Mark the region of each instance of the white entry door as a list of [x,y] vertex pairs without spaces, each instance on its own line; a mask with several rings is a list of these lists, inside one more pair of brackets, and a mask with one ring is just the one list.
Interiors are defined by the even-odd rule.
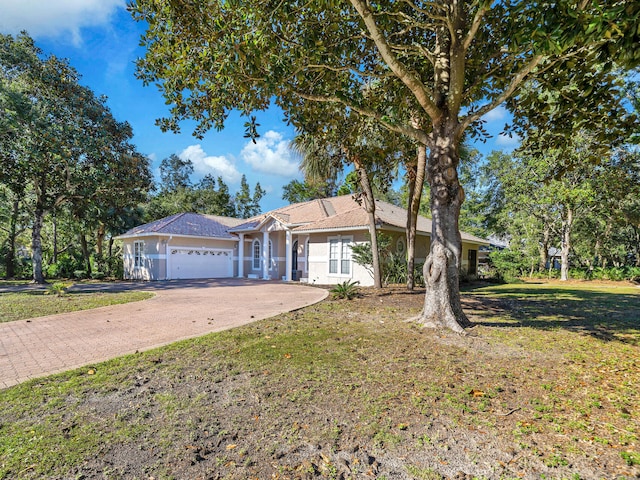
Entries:
[[169,279],[195,279],[218,278],[225,278],[233,276],[233,251],[222,249],[201,249],[172,247],[170,251],[169,268]]

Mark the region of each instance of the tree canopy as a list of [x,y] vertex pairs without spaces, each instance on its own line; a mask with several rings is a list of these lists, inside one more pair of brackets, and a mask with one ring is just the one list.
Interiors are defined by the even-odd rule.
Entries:
[[[90,89],[79,84],[79,74],[63,59],[44,55],[27,34],[23,33],[14,38],[9,35],[0,35],[0,104],[2,132],[0,139],[0,182],[13,193],[15,203],[28,203],[32,218],[31,230],[32,234],[31,248],[34,282],[44,282],[42,258],[42,231],[45,215],[66,208],[84,228],[80,229],[80,241],[84,242],[86,230],[118,233],[122,226],[116,217],[146,198],[151,179],[147,158],[137,152],[131,141],[133,134],[129,123],[116,121],[107,105],[105,97],[95,95]],[[7,263],[13,263],[15,230],[11,227]],[[14,209],[12,223],[19,212]],[[7,272],[11,274],[13,267],[7,266]]]
[[[427,290],[421,323],[431,326],[445,326],[461,332],[469,323],[460,306],[458,280],[461,252],[458,217],[465,194],[458,179],[459,147],[466,132],[481,133],[482,115],[518,95],[521,85],[538,80],[560,88],[570,83],[575,87],[563,92],[555,103],[561,112],[594,90],[589,75],[596,71],[609,71],[615,62],[629,64],[640,61],[638,29],[640,22],[640,5],[634,1],[599,2],[582,0],[545,3],[477,0],[469,2],[449,0],[392,2],[369,2],[365,0],[304,2],[282,1],[241,2],[236,0],[198,0],[177,4],[168,0],[139,0],[130,5],[135,19],[147,21],[148,29],[142,41],[147,53],[138,63],[138,75],[147,83],[156,83],[171,106],[170,117],[158,120],[162,128],[177,130],[182,119],[196,120],[195,135],[202,135],[210,128],[222,128],[231,108],[246,113],[267,108],[274,99],[294,126],[308,128],[310,122],[334,124],[335,104],[375,121],[379,126],[423,144],[429,149],[426,172],[433,216],[430,256],[425,263]],[[585,109],[575,109],[577,116],[586,113]]]

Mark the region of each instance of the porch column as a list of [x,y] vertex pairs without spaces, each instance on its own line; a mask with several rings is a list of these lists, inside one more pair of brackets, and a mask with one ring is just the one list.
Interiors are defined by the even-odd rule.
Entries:
[[270,269],[269,260],[269,233],[266,229],[263,233],[262,257],[263,262],[263,280],[269,280],[269,267]]
[[238,277],[243,279],[244,275],[244,234],[240,232],[239,236],[238,251]]
[[286,269],[285,280],[289,283],[292,279],[292,234],[290,230],[286,230]]

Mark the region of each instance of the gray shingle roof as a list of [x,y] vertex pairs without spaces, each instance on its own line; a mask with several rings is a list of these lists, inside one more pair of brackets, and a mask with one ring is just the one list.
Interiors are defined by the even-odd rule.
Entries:
[[149,223],[135,227],[122,235],[123,237],[135,235],[148,234],[166,234],[207,237],[226,239],[236,239],[236,237],[228,232],[230,226],[240,222],[236,219],[225,217],[212,216],[193,213],[180,213]]

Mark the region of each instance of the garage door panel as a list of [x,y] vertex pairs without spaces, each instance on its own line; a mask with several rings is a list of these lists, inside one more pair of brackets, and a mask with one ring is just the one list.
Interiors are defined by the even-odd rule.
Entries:
[[219,249],[204,249],[172,248],[169,268],[170,272],[170,278],[175,279],[223,278],[232,276],[232,251]]

